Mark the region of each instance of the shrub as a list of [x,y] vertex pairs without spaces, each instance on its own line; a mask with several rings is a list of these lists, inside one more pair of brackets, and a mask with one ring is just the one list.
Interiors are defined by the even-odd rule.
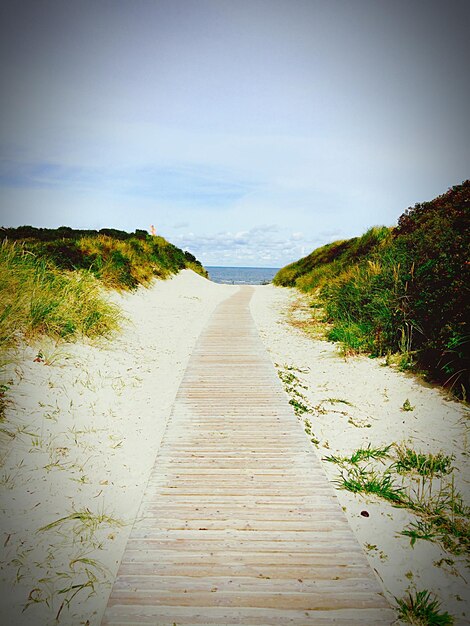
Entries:
[[408,290],[410,314],[420,332],[415,337],[414,347],[418,350],[418,360],[436,378],[455,388],[463,387],[469,390],[468,374],[470,367],[468,316],[468,303],[470,299],[470,265],[468,259],[470,223],[470,179],[455,187],[432,201],[418,204],[408,210],[400,217],[395,234],[396,241],[405,247],[413,263],[414,273]]
[[329,335],[330,339],[343,342],[345,352],[369,352],[376,355],[399,351],[404,354],[404,363],[410,365],[412,355],[420,368],[428,372],[428,376],[466,397],[470,390],[469,374],[470,368],[468,317],[470,266],[468,259],[470,220],[470,181],[465,181],[432,201],[415,205],[401,216],[395,229],[374,226],[361,237],[333,243],[319,248],[306,257],[281,269],[272,280],[276,285],[293,286],[316,295],[333,327]]

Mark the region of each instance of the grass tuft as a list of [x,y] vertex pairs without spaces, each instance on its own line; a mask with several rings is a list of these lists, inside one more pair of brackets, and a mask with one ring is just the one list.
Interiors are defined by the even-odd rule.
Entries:
[[453,470],[452,463],[455,457],[439,452],[435,454],[430,453],[426,454],[416,451],[404,445],[395,445],[394,449],[397,459],[394,465],[394,469],[400,474],[415,473],[432,478],[450,474]]
[[406,623],[415,626],[450,626],[455,623],[453,617],[446,612],[441,612],[440,607],[440,603],[436,598],[432,598],[431,593],[427,590],[424,590],[412,593],[408,592],[407,596],[401,599],[395,598],[397,604],[398,618]]
[[78,533],[83,529],[88,530],[91,534],[95,532],[99,526],[103,524],[109,526],[120,526],[124,525],[121,521],[114,518],[103,513],[93,513],[87,508],[80,511],[74,511],[70,514],[54,521],[38,529],[37,533],[47,531],[61,527],[68,522],[75,522],[74,527],[74,532]]
[[404,401],[404,402],[401,408],[402,411],[406,412],[410,411],[413,411],[415,407],[412,405],[411,404],[408,398]]
[[361,493],[375,495],[393,503],[402,504],[406,501],[406,497],[403,488],[398,486],[394,483],[391,475],[387,473],[381,474],[375,471],[352,466],[348,471],[346,475],[341,471],[340,477],[336,482],[341,488],[356,493]]
[[6,237],[0,246],[0,350],[7,349],[14,345],[20,336],[30,338],[44,335],[57,339],[74,340],[80,336],[95,337],[108,335],[119,327],[121,319],[118,308],[105,299],[103,287],[119,290],[130,290],[142,285],[148,285],[155,278],[166,278],[187,266],[204,276],[208,274],[192,254],[184,252],[161,237],[147,235],[143,230],[132,234],[121,231],[75,231],[64,227],[52,230],[21,227],[17,229],[2,229]]
[[390,457],[389,451],[393,445],[390,445],[380,448],[372,448],[370,444],[365,448],[360,448],[352,453],[352,455],[348,457],[327,456],[324,460],[342,465],[346,464],[355,465],[363,461],[367,461],[372,459],[377,460],[381,460]]
[[[400,533],[410,538],[411,547],[419,540],[428,540],[439,544],[443,549],[452,554],[459,555],[470,553],[470,509],[459,492],[455,490],[453,477],[445,483],[445,477],[453,473],[452,458],[440,452],[434,454],[417,452],[404,445],[391,444],[380,448],[373,448],[369,445],[365,448],[360,448],[348,456],[327,455],[324,460],[337,464],[341,469],[336,483],[341,489],[345,489],[354,493],[374,495],[387,501],[393,505],[406,508],[416,515],[416,520],[411,523]],[[383,470],[371,465],[378,462],[384,463],[387,458],[392,462]],[[407,488],[403,482],[408,474],[412,479]],[[401,479],[401,486],[397,485],[396,479]]]

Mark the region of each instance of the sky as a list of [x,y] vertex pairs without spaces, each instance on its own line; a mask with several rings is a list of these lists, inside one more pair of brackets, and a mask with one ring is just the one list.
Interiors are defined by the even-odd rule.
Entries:
[[7,227],[28,224],[41,227],[148,229],[153,223],[158,233],[195,254],[205,265],[280,267],[331,241],[359,235],[373,225],[393,225],[408,206],[431,199],[470,176],[469,74],[466,62],[470,55],[470,2],[449,0],[94,0],[6,0],[0,5],[0,120],[0,224]]

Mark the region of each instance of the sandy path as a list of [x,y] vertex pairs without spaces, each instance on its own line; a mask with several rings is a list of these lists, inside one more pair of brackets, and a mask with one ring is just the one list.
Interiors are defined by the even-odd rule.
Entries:
[[[270,286],[257,287],[251,306],[253,316],[273,361],[281,366],[293,366],[301,370],[294,373],[305,387],[301,389],[311,407],[320,408],[309,415],[314,436],[320,441],[317,451],[321,459],[328,455],[350,455],[353,451],[370,443],[374,446],[405,442],[417,450],[434,453],[442,451],[455,457],[454,463],[458,469],[454,473],[455,486],[470,502],[468,451],[468,412],[463,405],[447,399],[436,389],[425,387],[414,378],[382,365],[378,359],[339,357],[337,345],[324,341],[313,340],[287,322],[286,311],[298,296],[294,291]],[[411,549],[409,538],[399,534],[415,517],[405,510],[395,508],[383,501],[356,495],[339,489],[337,493],[359,541],[367,551],[370,562],[382,579],[391,599],[395,596],[401,597],[407,589],[427,589],[437,594],[446,610],[458,617],[457,624],[466,624],[470,614],[468,584],[469,576],[462,557],[451,555],[429,541],[418,541]],[[324,468],[332,481],[338,478],[338,466],[324,461]],[[415,410],[405,412],[401,408],[407,398]],[[370,517],[361,516],[364,509]]]

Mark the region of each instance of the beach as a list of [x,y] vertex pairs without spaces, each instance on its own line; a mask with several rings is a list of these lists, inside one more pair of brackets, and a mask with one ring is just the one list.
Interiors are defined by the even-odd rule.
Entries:
[[[21,347],[9,372],[11,404],[7,406],[5,428],[11,435],[2,433],[3,464],[1,521],[3,554],[2,585],[9,592],[2,594],[1,612],[6,624],[52,624],[65,599],[75,592],[59,593],[74,584],[84,584],[70,604],[61,607],[60,624],[99,624],[115,574],[148,479],[182,375],[197,338],[218,303],[238,288],[217,285],[186,269],[171,279],[156,282],[148,289],[142,288],[131,294],[109,293],[109,297],[120,306],[127,319],[121,332],[109,341],[59,344],[45,340],[36,345]],[[43,531],[39,529],[74,514],[84,514],[80,519],[72,518]],[[46,362],[34,361],[40,351]]]
[[[2,584],[9,592],[2,596],[4,620],[13,624],[53,624],[58,616],[61,624],[99,624],[167,422],[181,380],[194,346],[217,304],[238,291],[238,286],[215,284],[186,269],[174,277],[124,296],[110,291],[108,297],[121,307],[126,318],[121,331],[108,341],[57,344],[46,339],[33,346],[22,345],[8,369],[9,399],[2,437],[2,495],[1,520],[3,555]],[[383,360],[340,356],[337,345],[310,337],[288,322],[299,296],[295,291],[271,286],[254,286],[250,310],[274,366],[281,372],[292,367],[309,407],[310,433],[306,433],[320,459],[333,455],[346,456],[361,447],[407,442],[425,452],[442,452],[455,457],[455,487],[463,494],[469,494],[463,471],[467,461],[466,408],[413,377],[384,366]],[[427,589],[437,594],[444,609],[455,615],[457,624],[464,623],[466,586],[462,557],[452,557],[435,543],[421,540],[411,547],[409,537],[399,534],[415,517],[404,508],[396,508],[380,499],[339,489],[335,490],[352,528],[390,600],[403,595],[407,589]],[[323,459],[323,467],[330,481],[338,480],[338,466]],[[406,400],[413,410],[403,410]]]

